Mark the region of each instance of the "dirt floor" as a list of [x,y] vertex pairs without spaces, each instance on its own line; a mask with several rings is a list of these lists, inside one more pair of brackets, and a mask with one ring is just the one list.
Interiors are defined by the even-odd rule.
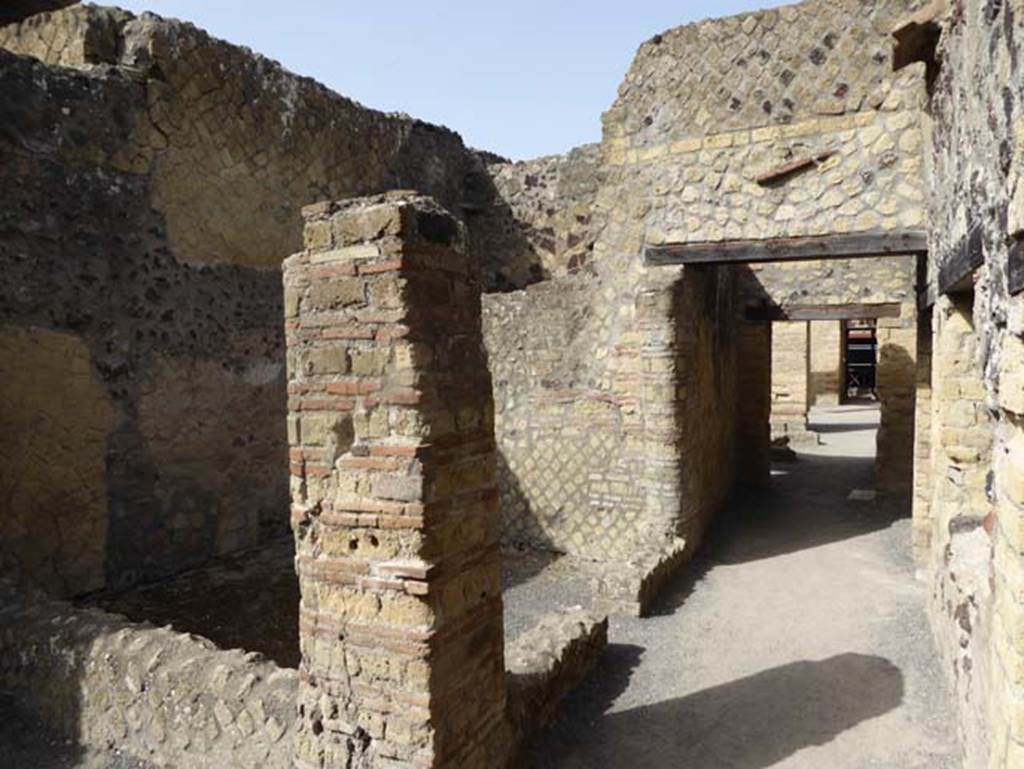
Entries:
[[[128,617],[133,621],[172,626],[175,630],[205,636],[222,648],[238,648],[258,652],[282,666],[297,667],[299,661],[298,634],[299,591],[293,564],[294,547],[290,537],[219,560],[216,564],[148,586],[113,595],[92,596],[82,601]],[[595,565],[556,554],[529,552],[503,553],[503,578],[506,638],[513,639],[534,625],[543,613],[562,607],[590,604],[590,583]],[[224,611],[225,606],[233,607],[231,612]]]
[[923,610],[925,587],[914,580],[907,505],[877,500],[849,499],[852,490],[871,491],[877,407],[859,406],[817,411],[813,419],[824,443],[799,452],[795,462],[776,465],[771,492],[735,502],[717,523],[701,553],[684,576],[666,591],[653,618],[613,621],[610,648],[597,672],[563,704],[559,721],[529,754],[526,766],[565,769],[675,767],[690,769],[867,769],[951,769],[959,765],[954,718]]

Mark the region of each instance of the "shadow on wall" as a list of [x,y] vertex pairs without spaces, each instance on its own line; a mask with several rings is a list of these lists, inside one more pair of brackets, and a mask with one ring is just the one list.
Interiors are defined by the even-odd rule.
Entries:
[[[600,764],[611,769],[645,767],[728,767],[732,769],[765,769],[807,747],[823,745],[850,728],[895,709],[902,703],[904,692],[903,673],[888,660],[877,656],[848,653],[821,660],[791,663],[681,697],[608,715],[593,709],[594,718],[573,720],[586,729],[559,729],[542,751],[534,750],[527,766],[572,769],[595,766],[594,758],[600,756]],[[566,701],[566,711],[586,706],[587,686]]]
[[[499,487],[502,522],[501,544],[503,549],[525,552],[538,551],[560,555],[565,553],[556,547],[546,533],[539,518],[515,473],[511,468],[500,446],[496,449],[498,483]],[[503,589],[528,581],[543,569],[548,562],[541,560],[526,560],[522,562],[528,568],[520,568],[510,575]]]

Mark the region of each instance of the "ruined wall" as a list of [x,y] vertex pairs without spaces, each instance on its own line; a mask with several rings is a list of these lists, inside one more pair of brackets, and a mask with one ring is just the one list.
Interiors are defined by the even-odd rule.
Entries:
[[563,276],[584,270],[591,261],[594,241],[602,223],[593,216],[593,203],[604,175],[600,145],[588,145],[571,150],[567,154],[514,163],[485,158],[487,179],[483,186],[492,188],[493,199],[481,216],[470,216],[474,250],[481,255],[484,272],[484,284],[487,290],[504,291],[521,288],[540,280]]
[[771,400],[771,366],[773,342],[773,323],[741,323],[739,329],[737,376],[737,468],[739,481],[747,488],[762,488],[770,482]]
[[[692,376],[703,382],[720,375],[736,381],[736,368],[726,373],[740,340],[735,320],[707,315],[687,330],[702,339],[701,323],[724,330],[718,375],[704,341],[678,358],[671,296],[677,291],[729,290],[722,276],[675,275],[644,267],[642,253],[647,244],[921,228],[924,224],[918,108],[922,92],[920,70],[894,77],[889,70],[888,30],[908,4],[903,2],[812,3],[694,25],[661,34],[642,46],[614,105],[605,116],[600,179],[590,212],[596,240],[586,274],[485,300],[488,351],[495,371],[496,400],[513,402],[498,418],[499,440],[508,467],[502,491],[521,501],[510,517],[516,538],[530,546],[574,548],[614,564],[634,582],[633,600],[642,593],[640,571],[653,574],[696,545],[701,527],[687,527],[691,505],[707,517],[720,495],[721,467],[734,464],[722,458],[715,478],[694,468],[701,440],[728,454],[736,436],[704,436],[700,431],[708,421],[687,399],[734,413],[736,388],[703,397],[683,381]],[[823,159],[804,173],[766,187],[755,181],[767,169],[807,153]],[[689,298],[674,306],[708,311],[707,303]],[[597,488],[612,495],[605,506],[591,501]],[[590,457],[613,470],[612,476],[591,470]],[[841,269],[830,279],[838,294],[845,288]],[[517,181],[526,168],[507,169]],[[610,535],[628,530],[632,540]],[[626,594],[612,584],[605,593]],[[513,333],[517,323],[531,333]]]
[[[1024,77],[1022,70],[1024,4],[1013,2],[952,2],[942,19],[937,72],[930,105],[929,145],[934,196],[930,211],[933,289],[955,288],[949,296],[940,296],[934,310],[935,339],[932,366],[931,474],[934,495],[927,510],[932,521],[928,570],[933,587],[933,625],[956,690],[968,767],[1015,766],[1024,761],[1024,728],[1020,708],[1024,687],[1024,645],[1019,630],[1024,620],[1024,540],[1024,425],[1024,299],[1021,294],[1020,244],[1024,231]],[[982,264],[970,274],[978,256]]]
[[[652,527],[681,536],[720,504],[731,483],[736,340],[733,322],[735,288],[731,271],[700,271],[695,268],[681,275],[664,275],[637,296],[651,330],[636,336],[637,348],[597,349],[591,355],[602,360],[615,358],[620,371],[613,391],[578,386],[585,359],[566,354],[590,318],[600,283],[585,275],[550,280],[520,291],[484,296],[484,334],[494,386],[505,545],[553,550],[612,562],[635,556],[646,540],[642,532]],[[663,462],[683,489],[666,524],[652,508],[644,486],[638,483],[650,461]],[[657,428],[671,444],[667,454],[647,451],[642,418],[668,421]],[[685,425],[686,433],[703,446],[701,453],[679,438]],[[648,384],[645,375],[659,380]]]
[[[414,186],[456,203],[462,198],[467,169],[479,163],[451,131],[368,110],[253,53],[211,38],[190,25],[96,7],[76,7],[0,28],[0,46],[72,68],[51,66],[0,50],[0,148],[6,160],[0,167],[0,262],[7,276],[0,290],[0,335],[17,371],[1,379],[0,418],[6,428],[0,485],[15,504],[4,508],[0,567],[37,580],[58,593],[70,594],[157,578],[284,531],[287,502],[284,355],[281,289],[276,269],[282,255],[299,247],[300,205],[328,195],[342,196],[399,186]],[[69,368],[73,376],[63,378],[59,399],[39,394],[43,376]],[[57,465],[71,450],[76,461]]]
[[159,767],[189,767],[211,769],[232,766],[290,769],[297,674],[237,650],[223,652],[204,639],[128,622],[123,618],[93,609],[76,609],[21,583],[0,579],[0,691],[17,697],[19,707],[46,724],[78,751],[99,754],[105,767],[110,761],[140,759]]

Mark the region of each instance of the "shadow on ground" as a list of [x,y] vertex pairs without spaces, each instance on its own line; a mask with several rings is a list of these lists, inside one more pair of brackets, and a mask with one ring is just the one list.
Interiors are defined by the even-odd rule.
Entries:
[[[610,651],[610,657],[600,676],[609,691],[594,691],[581,702],[578,694],[565,708],[582,707],[593,717],[573,721],[589,725],[584,736],[566,728],[552,730],[556,738],[530,753],[524,765],[534,768],[591,769],[590,756],[603,755],[602,765],[611,769],[639,769],[649,767],[686,767],[690,769],[764,769],[809,746],[823,745],[848,729],[899,707],[904,697],[903,675],[892,663],[880,656],[846,653],[822,660],[794,662],[658,704],[601,715],[600,710],[613,700],[632,657],[634,664],[641,651],[634,647]],[[577,757],[574,752],[583,739],[589,744]]]

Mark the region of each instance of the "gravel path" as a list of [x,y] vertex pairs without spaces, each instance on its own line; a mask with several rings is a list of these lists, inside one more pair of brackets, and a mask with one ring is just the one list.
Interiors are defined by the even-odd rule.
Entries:
[[698,558],[664,596],[653,618],[613,622],[610,648],[601,666],[565,704],[559,721],[527,757],[526,766],[564,769],[674,767],[689,769],[868,769],[951,769],[959,765],[954,716],[924,614],[925,587],[914,579],[906,506],[878,501],[849,500],[851,490],[873,488],[873,449],[877,409],[862,406],[833,409],[815,414],[823,429],[823,445],[802,451],[795,462],[777,465],[771,491],[735,502],[719,521]]

